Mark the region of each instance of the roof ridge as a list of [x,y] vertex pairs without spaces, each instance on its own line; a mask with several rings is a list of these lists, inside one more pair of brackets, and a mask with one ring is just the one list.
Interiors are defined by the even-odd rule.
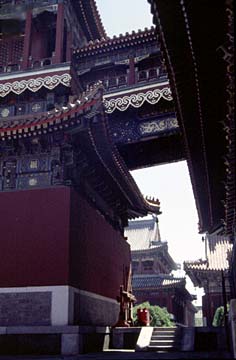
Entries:
[[102,39],[91,40],[84,46],[75,50],[74,53],[86,52],[86,51],[94,49],[99,48],[105,45],[110,45],[130,40],[134,40],[140,37],[144,37],[150,35],[148,34],[153,34],[153,36],[155,32],[155,28],[156,27],[152,26],[149,28],[146,27],[142,30],[140,29],[136,31],[129,32],[123,33],[125,34],[114,35],[111,37],[107,36],[100,38]]

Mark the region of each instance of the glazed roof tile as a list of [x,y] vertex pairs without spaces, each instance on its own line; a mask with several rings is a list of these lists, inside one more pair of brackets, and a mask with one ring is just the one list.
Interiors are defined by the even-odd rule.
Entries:
[[11,120],[0,121],[0,139],[5,140],[18,137],[23,137],[34,136],[39,134],[57,130],[69,127],[74,126],[75,122],[79,123],[81,119],[74,119],[77,114],[83,114],[91,111],[96,104],[102,104],[102,98],[99,92],[101,91],[102,87],[100,83],[97,83],[86,92],[82,93],[79,97],[70,102],[65,106],[37,115],[29,115],[17,118],[16,116]]
[[161,247],[167,244],[161,242],[160,234],[159,230],[158,221],[155,217],[151,219],[136,221],[130,221],[128,226],[125,230],[125,236],[129,239],[127,240],[131,247],[131,251],[149,249],[155,247]]
[[99,52],[107,52],[112,50],[116,50],[123,47],[132,47],[137,44],[144,43],[148,41],[157,40],[156,32],[154,26],[149,29],[145,28],[144,30],[138,30],[137,32],[133,31],[132,33],[120,34],[119,36],[115,36],[111,38],[107,37],[103,38],[99,40],[91,41],[85,47],[79,48],[74,53],[82,57],[82,56],[93,55]]
[[167,288],[185,287],[186,281],[184,277],[178,278],[174,277],[171,275],[162,274],[158,274],[156,275],[134,275],[132,281],[132,287],[135,292],[135,290],[146,289]]
[[233,244],[229,240],[228,236],[212,235],[213,236],[208,236],[207,241],[207,260],[187,261],[184,263],[185,271],[191,270],[210,271],[214,271],[227,270],[229,267],[229,258],[232,251]]

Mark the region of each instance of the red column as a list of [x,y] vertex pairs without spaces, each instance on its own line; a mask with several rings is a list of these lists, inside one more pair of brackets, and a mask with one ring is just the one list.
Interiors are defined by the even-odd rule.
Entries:
[[66,60],[67,62],[71,61],[72,53],[72,31],[68,31],[67,34],[67,39],[66,54]]
[[129,75],[128,84],[130,85],[135,84],[135,66],[134,57],[130,57],[129,60]]
[[28,10],[26,15],[25,34],[24,41],[23,54],[22,69],[27,69],[29,63],[29,59],[31,46],[31,42],[32,24],[32,10]]
[[56,35],[55,54],[53,59],[53,63],[56,64],[61,63],[63,60],[62,55],[63,57],[63,48],[64,28],[64,5],[63,3],[59,3],[58,6],[57,16],[56,31]]

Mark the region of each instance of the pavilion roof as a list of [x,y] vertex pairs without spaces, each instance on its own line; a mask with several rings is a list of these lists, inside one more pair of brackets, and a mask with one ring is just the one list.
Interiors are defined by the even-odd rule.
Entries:
[[184,138],[186,155],[199,217],[200,232],[211,232],[225,220],[226,232],[231,235],[234,231],[236,219],[235,204],[235,128],[234,105],[234,79],[233,66],[234,60],[233,1],[225,1],[217,0],[214,7],[211,1],[175,0],[171,1],[161,0],[149,0],[154,17],[154,21],[157,26],[161,47],[165,58],[176,108],[178,121]]
[[144,256],[149,256],[153,257],[158,256],[163,256],[170,266],[170,270],[176,270],[177,266],[173,259],[168,251],[168,245],[166,241],[161,241],[161,238],[158,224],[158,220],[154,215],[152,219],[137,220],[135,221],[129,221],[128,227],[125,228],[125,235],[129,244],[130,244],[131,250],[132,258],[136,255],[142,254]]
[[127,238],[127,240],[131,247],[131,251],[136,250],[142,250],[151,248],[155,247],[162,247],[166,243],[161,242],[159,228],[157,219],[153,218],[154,219],[150,219],[135,221],[130,221],[128,226],[125,230],[125,235]]
[[187,261],[184,263],[185,271],[193,270],[208,271],[218,271],[225,270],[229,269],[229,259],[231,255],[233,244],[230,242],[228,237],[223,235],[208,235],[205,241],[207,242],[206,245],[207,260]]
[[157,36],[155,28],[151,27],[150,29],[146,28],[143,30],[133,31],[130,33],[121,34],[118,36],[113,36],[112,38],[106,37],[100,39],[92,40],[85,46],[76,50],[75,51],[75,55],[80,56],[78,57],[83,57],[91,55],[100,54],[112,51],[116,51],[123,48],[129,48],[148,42],[153,42],[157,40]]
[[137,290],[145,289],[145,290],[149,289],[168,288],[172,288],[185,287],[186,283],[186,281],[184,277],[182,277],[178,278],[171,275],[162,274],[150,275],[147,274],[143,275],[133,275],[132,282],[132,287],[134,291]]
[[101,104],[101,96],[98,90],[100,85],[95,84],[95,86],[88,91],[81,94],[80,96],[76,97],[65,106],[60,107],[56,107],[53,110],[34,115],[30,114],[19,117],[15,116],[12,118],[0,121],[0,140],[9,140],[19,138],[24,138],[48,133],[60,130],[65,130],[72,127],[81,125],[81,118],[77,118],[90,112],[95,105]]

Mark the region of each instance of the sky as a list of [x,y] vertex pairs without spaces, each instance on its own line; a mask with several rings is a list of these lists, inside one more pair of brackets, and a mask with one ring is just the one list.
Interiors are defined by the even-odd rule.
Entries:
[[[201,240],[202,235],[198,234],[198,218],[193,194],[187,165],[185,161],[137,170],[131,173],[143,194],[156,197],[160,200],[162,213],[159,217],[159,224],[162,241],[167,241],[170,254],[177,263],[181,263],[185,260],[196,260],[204,257],[204,245]],[[135,31],[153,26],[150,6],[147,0],[96,0],[104,27],[109,37],[123,33]],[[188,288],[192,288],[191,284],[188,280]]]

